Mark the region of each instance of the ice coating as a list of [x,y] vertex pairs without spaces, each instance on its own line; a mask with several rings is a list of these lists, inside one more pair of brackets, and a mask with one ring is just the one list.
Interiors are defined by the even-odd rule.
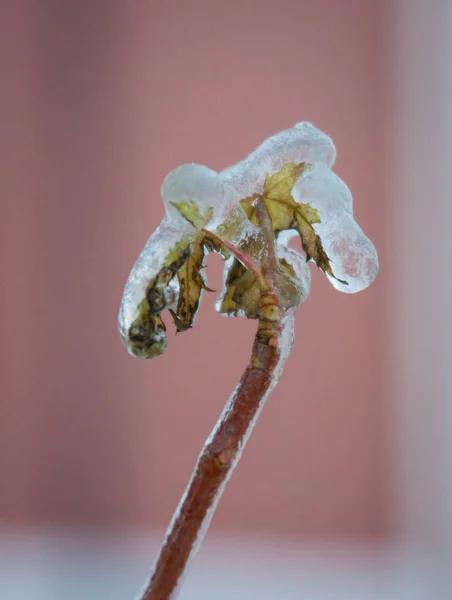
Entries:
[[344,211],[353,216],[353,200],[352,195],[348,187],[341,178],[340,178],[326,166],[318,164],[311,167],[306,170],[297,181],[292,191],[292,195],[295,201],[300,202],[306,202],[300,198],[306,194],[313,198],[315,198],[318,206],[325,215],[329,215],[340,214]]
[[278,172],[286,163],[293,162],[299,164],[304,162],[312,164],[320,163],[330,167],[335,163],[336,151],[332,139],[308,122],[302,122],[289,129],[284,130],[270,137],[259,146],[246,158],[235,165],[229,167],[220,173],[221,178],[235,189],[241,199],[248,197],[256,193],[262,193],[266,176]]
[[[139,305],[145,297],[149,283],[159,272],[164,267],[170,253],[179,245],[181,250],[192,242],[202,227],[214,232],[221,229],[225,239],[236,244],[251,237],[259,236],[259,230],[249,222],[238,200],[235,190],[223,182],[218,173],[200,165],[190,164],[181,166],[171,172],[164,180],[161,191],[166,210],[166,215],[157,230],[152,234],[132,269],[125,287],[119,313],[119,329],[121,337],[129,351],[132,352],[129,338],[131,326],[139,315]],[[205,219],[196,229],[189,221],[185,219],[174,204],[194,202]],[[166,293],[169,299],[177,299],[177,282],[172,281],[162,293],[164,298]],[[167,303],[166,307],[171,305],[172,301]]]
[[[219,223],[209,222],[205,228],[214,233],[237,247],[245,247],[250,243],[254,242],[253,247],[256,248],[262,246],[262,232],[259,227],[252,224],[247,217],[245,212],[237,199],[231,210],[229,207],[226,212],[224,221]],[[253,255],[254,260],[257,257]],[[235,193],[232,189],[234,195]]]
[[[248,220],[239,200],[264,192],[265,178],[278,172],[289,163],[306,163],[306,168],[292,189],[292,197],[296,202],[310,205],[318,211],[321,222],[312,224],[320,238],[335,277],[326,274],[335,288],[346,293],[358,292],[372,283],[378,271],[378,260],[374,246],[354,220],[352,196],[346,184],[330,170],[335,161],[336,151],[331,138],[309,123],[302,122],[267,139],[245,159],[219,173],[207,167],[193,163],[182,165],[167,175],[160,189],[166,211],[165,217],[142,251],[131,272],[125,287],[119,315],[119,330],[126,347],[131,351],[129,336],[131,326],[139,315],[140,304],[145,297],[150,282],[166,264],[171,251],[182,252],[196,237],[201,229],[206,229],[245,252],[256,264],[260,264],[265,243],[262,231]],[[297,233],[293,230],[279,232],[276,246],[278,257],[286,260],[296,272],[297,282],[287,270],[280,275],[282,299],[286,301],[285,308],[306,298],[310,288],[310,269],[301,255],[287,247],[288,240]],[[169,307],[178,296],[177,281],[175,277],[161,292],[162,308]],[[184,217],[175,205],[181,203],[197,205],[191,208],[183,207]],[[163,344],[164,338],[163,327],[161,332],[153,332],[154,338],[161,334]],[[228,260],[225,266],[226,276],[232,261]],[[158,304],[152,302],[154,315]],[[301,292],[292,292],[294,284]]]
[[311,285],[311,272],[309,264],[306,262],[306,258],[296,251],[290,248],[289,248],[278,240],[276,247],[277,258],[286,260],[288,264],[291,265],[295,272],[297,284],[300,291],[300,299],[299,304],[305,301],[309,293]]
[[[130,349],[129,338],[129,329],[139,314],[139,305],[145,297],[149,282],[161,270],[171,251],[185,239],[187,245],[195,238],[197,231],[193,225],[183,217],[178,209],[171,203],[195,202],[202,214],[204,209],[213,208],[213,215],[211,210],[204,211],[206,218],[205,224],[212,230],[225,220],[232,206],[237,206],[237,214],[246,220],[245,214],[238,203],[235,191],[224,183],[216,172],[204,166],[193,164],[179,166],[167,176],[162,184],[161,191],[166,210],[166,216],[146,244],[132,269],[125,287],[119,314],[119,329],[121,337],[127,348]],[[168,287],[168,292],[173,297],[177,297],[176,282],[171,282]]]
[[[238,200],[234,190],[225,184],[217,172],[207,167],[193,163],[182,165],[170,172],[164,180],[160,190],[166,210],[167,216],[172,222],[182,223],[184,218],[172,203],[189,202],[194,201],[202,213],[204,209],[213,208],[213,215],[210,220],[210,226],[215,227],[224,219],[228,211]],[[204,210],[207,215],[209,210]]]
[[[282,371],[294,344],[295,330],[295,308],[291,308],[285,312],[281,322],[282,329],[279,338],[279,358],[271,377],[270,384],[265,393],[260,400],[259,405],[244,434],[239,447],[227,471],[224,479],[218,487],[199,529],[189,555],[188,562],[192,560],[199,550],[210,525],[211,521],[225,488],[239,461],[245,447],[268,398],[281,377]],[[233,408],[234,397],[237,392],[237,387],[226,405],[203,447],[198,459],[198,464],[209,451]],[[165,547],[174,529],[175,524],[182,518],[185,503],[198,474],[196,466],[168,527],[162,547]],[[179,590],[187,571],[185,570],[177,581],[177,586],[170,597],[174,599]],[[135,600],[139,600],[149,586],[149,579],[143,586]],[[155,573],[156,563],[151,571]]]
[[[315,231],[320,237],[323,247],[329,258],[332,270],[337,279],[327,276],[334,287],[340,291],[348,293],[353,293],[363,290],[371,284],[378,272],[378,259],[374,245],[365,235],[353,218],[351,193],[343,181],[323,165],[316,165],[302,175],[296,183],[292,191],[292,196],[296,202],[310,205],[318,211],[321,223],[313,225]],[[336,279],[346,280],[347,286]]]
[[160,270],[170,251],[181,241],[186,237],[188,245],[194,234],[194,228],[186,221],[174,223],[166,216],[159,226],[151,236],[141,252],[131,271],[125,287],[119,313],[119,330],[124,343],[128,348],[128,334],[130,326],[138,316],[138,306],[145,296],[147,286],[149,282]]
[[272,389],[278,382],[281,376],[282,371],[286,362],[289,357],[295,341],[295,316],[297,307],[293,307],[286,310],[282,319],[282,328],[279,345],[280,351],[280,359],[274,371],[273,376]]

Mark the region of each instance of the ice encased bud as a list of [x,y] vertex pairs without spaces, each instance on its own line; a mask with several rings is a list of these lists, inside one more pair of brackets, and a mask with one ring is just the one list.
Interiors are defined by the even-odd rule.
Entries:
[[[323,165],[315,165],[303,173],[296,183],[292,191],[292,196],[296,202],[310,205],[318,211],[321,223],[313,223],[314,231],[319,235],[324,249],[330,260],[330,264],[335,278],[326,273],[327,277],[335,288],[342,292],[353,293],[363,290],[372,283],[378,273],[378,258],[374,245],[365,235],[353,217],[352,198],[350,191],[344,182],[328,168]],[[337,280],[345,280],[346,284]]]
[[330,167],[334,164],[336,156],[335,146],[331,138],[308,122],[301,122],[291,128],[280,132],[270,137],[259,146],[246,158],[240,162],[223,170],[220,174],[221,178],[235,189],[241,199],[263,192],[266,177],[278,172],[288,163],[293,162],[297,164],[305,163],[314,164],[320,163]]

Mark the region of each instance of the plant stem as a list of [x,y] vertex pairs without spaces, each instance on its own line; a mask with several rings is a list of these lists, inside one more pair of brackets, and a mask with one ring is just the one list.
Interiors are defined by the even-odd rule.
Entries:
[[272,222],[269,214],[267,210],[265,202],[263,198],[259,198],[256,203],[256,210],[258,222],[266,240],[262,264],[262,273],[267,283],[276,295],[276,274],[279,267],[276,252]]
[[[266,399],[277,382],[284,363],[289,353],[293,339],[293,322],[294,308],[284,313],[279,305],[273,279],[276,258],[273,241],[273,231],[267,238],[267,266],[265,276],[269,288],[262,293],[258,326],[252,350],[251,360],[243,374],[236,389],[227,403],[215,427],[207,440],[199,457],[190,481],[171,522],[149,582],[141,596],[140,600],[173,600],[187,564],[199,548],[225,486],[234,469]],[[265,234],[265,221],[268,216],[264,205],[261,214],[263,229]]]

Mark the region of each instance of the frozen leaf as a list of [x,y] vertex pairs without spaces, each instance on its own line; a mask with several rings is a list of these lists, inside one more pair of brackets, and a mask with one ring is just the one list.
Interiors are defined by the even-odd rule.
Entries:
[[[147,315],[155,315],[175,300],[175,291],[171,281],[177,270],[177,265],[181,266],[187,257],[186,250],[194,238],[193,228],[188,222],[175,225],[166,217],[151,236],[139,256],[131,271],[123,293],[118,320],[120,335],[126,347],[132,355],[145,357],[158,355],[157,349],[163,351],[166,346],[164,331],[160,320]],[[133,325],[137,325],[141,328],[132,330]],[[146,342],[144,338],[147,334],[149,338]]]
[[[202,231],[194,235],[184,237],[176,243],[168,253],[160,266],[160,270],[148,281],[144,293],[144,297],[137,305],[133,319],[126,321],[124,317],[126,311],[123,306],[120,312],[120,329],[129,352],[136,356],[147,358],[153,357],[163,352],[166,347],[166,339],[163,343],[165,327],[160,317],[161,310],[170,309],[177,331],[185,331],[192,326],[199,303],[202,290],[212,291],[207,286],[201,273],[203,267],[204,251],[204,245],[211,247]],[[170,308],[177,301],[177,306],[175,312]],[[176,277],[178,286],[173,285]]]
[[167,340],[165,334],[166,328],[159,314],[152,313],[146,298],[140,304],[138,309],[139,315],[130,328],[128,335],[128,342],[127,347],[132,354],[137,357],[151,358],[160,355],[165,351],[167,344]]
[[217,305],[218,312],[234,316],[245,315],[250,318],[257,318],[260,298],[262,293],[262,277],[257,274],[256,269],[251,268],[247,268],[247,260],[242,258],[242,256],[247,257],[257,269],[260,273],[261,253],[264,241],[261,233],[257,235],[252,235],[245,238],[240,242],[238,250],[234,257],[228,261],[225,275],[224,290]]
[[213,227],[209,223],[207,229],[237,247],[251,243],[262,244],[262,233],[259,228],[252,224],[247,217],[240,203],[238,198],[236,198],[236,205],[232,207],[224,221]]
[[[155,275],[145,282],[139,280],[138,275],[143,275],[140,268],[141,264],[140,258],[130,275],[120,310],[119,322],[120,332],[126,346],[130,353],[137,357],[150,358],[161,354],[165,349],[167,344],[164,333],[166,329],[160,315],[161,311],[173,305],[176,299],[176,291],[173,281],[175,277],[190,259],[193,243],[190,236],[184,236],[179,241],[174,240],[174,245],[168,252]],[[132,300],[139,297],[137,292],[141,290],[142,299],[131,305]],[[144,254],[149,256],[151,248],[145,246]],[[157,242],[159,235],[150,242]]]
[[[249,318],[258,318],[262,291],[262,286],[256,275],[235,257],[230,263],[226,273],[224,290],[217,307],[218,312],[234,316],[245,315]],[[275,276],[281,308],[287,309],[292,306],[297,306],[308,296],[310,285],[310,270],[304,259],[299,253],[278,244],[276,248],[278,263],[278,270]],[[252,253],[244,247],[244,252]]]
[[257,287],[256,280],[252,273],[245,268],[236,258],[233,258],[230,267],[228,268],[224,286],[225,291],[218,308],[218,312],[225,314],[237,316],[242,314],[246,314],[244,306],[251,304],[252,308],[247,312],[253,314],[253,318],[256,318],[256,305],[260,296],[260,291]]
[[204,251],[202,237],[197,239],[192,243],[189,256],[182,268],[178,271],[177,275],[179,282],[179,292],[176,312],[173,311],[173,317],[178,331],[184,331],[192,327],[198,306],[202,290],[213,291],[208,288],[201,273],[203,267]]
[[335,278],[329,271],[324,269],[333,286],[342,292],[351,293],[361,291],[370,285],[378,272],[378,260],[376,251],[374,246],[353,218],[351,193],[345,183],[327,168],[321,165],[317,165],[303,174],[294,186],[293,193],[294,200],[301,206],[308,205],[317,212],[320,220],[312,222],[315,232],[322,241],[324,252],[328,256]]
[[185,220],[189,222],[196,229],[201,229],[207,225],[212,218],[213,214],[213,206],[201,207],[194,201],[190,200],[188,203],[187,201],[181,202],[170,202],[178,210]]
[[[258,199],[263,198],[271,220],[275,234],[288,229],[294,229],[298,231],[307,260],[313,259],[320,268],[331,277],[336,278],[331,267],[329,258],[323,247],[321,238],[316,232],[313,225],[321,221],[318,211],[310,205],[305,203],[296,203],[292,195],[292,191],[297,181],[304,172],[309,172],[309,166],[304,163],[298,165],[294,163],[288,163],[278,172],[265,178],[264,189],[262,195],[256,194],[241,201],[246,213],[252,223],[258,224],[256,208]],[[342,285],[347,285],[346,281],[341,281]]]
[[193,242],[186,246],[183,242],[180,249],[177,244],[169,254],[161,269],[154,278],[149,281],[146,292],[146,298],[151,312],[156,314],[172,305],[175,301],[175,293],[173,288],[169,285],[177,274],[190,259],[190,253]]
[[[227,187],[216,172],[199,165],[183,165],[168,175],[162,186],[162,194],[168,213],[159,227],[149,240],[132,270],[125,288],[119,316],[119,327],[121,336],[129,352],[136,356],[148,358],[162,353],[166,346],[163,322],[159,315],[165,309],[170,309],[177,331],[185,331],[192,326],[199,303],[202,289],[209,290],[201,273],[205,251],[216,251],[228,258],[227,239],[223,243],[213,232],[221,226],[225,236],[242,238],[241,221],[247,221],[246,217],[236,198],[234,191]],[[171,309],[177,301],[176,310]]]
[[196,224],[192,223],[195,229],[203,227],[209,222],[212,228],[224,222],[233,206],[237,204],[237,198],[234,190],[225,184],[217,172],[204,166],[196,164],[185,164],[175,169],[167,175],[161,187],[161,193],[166,209],[168,218],[175,223],[184,223],[185,220],[196,221]]
[[264,197],[270,199],[278,201],[280,200],[284,201],[291,197],[292,190],[296,182],[306,168],[306,163],[297,164],[292,162],[289,162],[278,172],[272,175],[268,175],[265,179],[264,190]]

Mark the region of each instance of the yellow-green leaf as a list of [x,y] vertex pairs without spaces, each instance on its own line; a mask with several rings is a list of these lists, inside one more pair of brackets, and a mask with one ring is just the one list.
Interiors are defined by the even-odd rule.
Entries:
[[191,200],[192,201],[172,202],[170,203],[178,209],[181,215],[197,229],[199,230],[206,226],[211,219],[213,214],[213,207],[202,207],[202,210],[195,201]]
[[225,283],[225,293],[222,299],[219,311],[221,313],[236,316],[243,312],[249,318],[257,318],[260,304],[261,288],[258,283],[254,274],[235,258],[229,269]]
[[211,291],[206,285],[200,271],[203,266],[204,254],[204,250],[201,238],[194,241],[191,247],[191,251],[189,256],[184,264],[177,274],[179,282],[179,292],[177,308],[173,316],[178,331],[183,331],[188,329],[192,326],[196,313],[198,307],[202,289]]
[[290,162],[285,165],[280,171],[272,175],[268,175],[266,178],[264,188],[264,197],[269,199],[284,200],[292,200],[292,191],[296,182],[306,168],[306,163],[297,164]]

